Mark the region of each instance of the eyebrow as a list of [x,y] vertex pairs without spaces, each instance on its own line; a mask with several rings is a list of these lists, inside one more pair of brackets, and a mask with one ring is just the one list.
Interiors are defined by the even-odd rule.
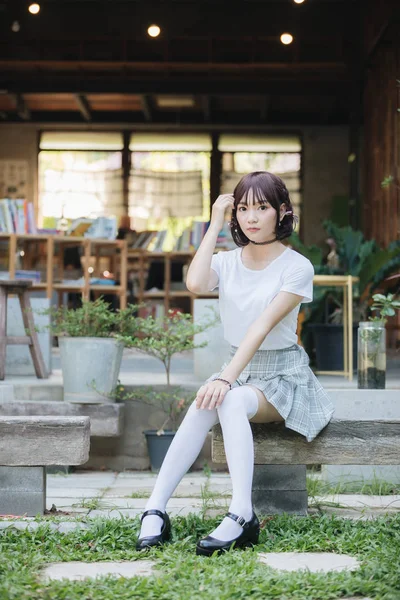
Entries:
[[[241,205],[247,206],[248,204],[249,203],[240,201],[238,204],[238,206]],[[265,200],[261,203],[257,201],[255,204],[265,204],[269,202],[266,200]]]

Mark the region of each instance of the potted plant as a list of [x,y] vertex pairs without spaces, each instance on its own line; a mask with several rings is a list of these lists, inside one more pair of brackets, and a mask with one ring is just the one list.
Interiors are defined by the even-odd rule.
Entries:
[[[336,249],[337,263],[323,264],[322,251],[316,247],[305,247],[294,235],[293,246],[310,259],[314,266],[316,274],[349,274],[359,278],[359,283],[354,285],[353,312],[353,364],[357,365],[357,329],[359,321],[365,319],[371,294],[400,264],[400,241],[393,242],[386,248],[380,248],[374,240],[365,240],[362,233],[349,227],[339,227],[329,220],[323,222],[328,234],[328,240],[333,240]],[[343,293],[335,288],[319,287],[314,289],[314,301],[303,307],[304,317],[302,328],[302,342],[310,357],[314,357],[314,347],[316,368],[325,371],[343,369]]]
[[388,317],[395,315],[395,311],[400,309],[400,301],[395,299],[394,294],[375,294],[373,297],[373,303],[370,310],[379,314],[359,323],[358,336],[358,388],[363,389],[385,389],[386,375],[386,331],[385,327]]
[[[144,431],[146,438],[150,461],[152,470],[158,470],[161,464],[178,427],[178,422],[187,407],[195,398],[197,390],[190,391],[171,385],[171,363],[173,355],[189,350],[206,346],[208,341],[196,344],[194,336],[215,325],[215,319],[207,319],[197,324],[193,323],[192,315],[171,310],[164,317],[158,318],[149,317],[137,319],[138,336],[122,335],[118,336],[127,348],[134,348],[160,360],[164,366],[166,377],[166,385],[160,390],[152,386],[140,387],[130,392],[125,392],[123,387],[119,385],[118,394],[120,402],[132,399],[163,409],[164,417],[158,429]],[[164,429],[169,424],[171,429]]]
[[[53,307],[43,312],[51,315],[51,322],[50,329],[53,335],[58,336],[64,387],[64,401],[79,403],[90,403],[115,402],[112,393],[117,385],[124,344],[118,336],[129,335],[132,341],[135,337],[136,321],[135,313],[138,307],[134,305],[130,305],[125,309],[114,312],[110,309],[110,305],[101,298],[94,301],[83,301],[82,306],[76,309],[61,307],[57,308]],[[101,395],[97,390],[102,390]]]

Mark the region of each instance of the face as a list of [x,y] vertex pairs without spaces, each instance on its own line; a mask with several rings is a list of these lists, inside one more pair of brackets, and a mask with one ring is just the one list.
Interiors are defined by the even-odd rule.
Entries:
[[[239,225],[243,232],[250,240],[257,241],[265,241],[272,238],[276,232],[277,216],[277,212],[268,201],[262,202],[257,201],[251,188],[246,197],[239,200],[236,212],[236,217]],[[280,218],[282,218],[285,211],[285,205],[280,206]]]

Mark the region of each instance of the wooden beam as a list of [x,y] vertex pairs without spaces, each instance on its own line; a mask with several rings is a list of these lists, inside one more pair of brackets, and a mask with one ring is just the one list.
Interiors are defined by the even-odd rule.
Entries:
[[17,113],[20,118],[26,121],[31,119],[31,113],[28,107],[22,94],[20,93],[14,93],[16,94],[11,94],[12,99],[13,98],[16,108]]
[[141,97],[142,108],[145,118],[146,122],[152,122],[153,120],[153,115],[152,104],[151,100],[150,95],[146,94],[142,94]]
[[261,98],[260,107],[260,118],[263,123],[267,120],[268,112],[270,107],[271,101],[271,95],[265,95],[265,96]]
[[78,106],[79,109],[85,121],[89,122],[92,121],[92,117],[89,103],[85,95],[83,94],[75,94],[74,97]]
[[211,109],[212,99],[210,95],[202,95],[201,99],[202,103],[204,118],[204,122],[210,122],[211,120]]
[[[379,465],[400,464],[400,420],[393,419],[368,421],[340,420],[333,419],[312,442],[307,442],[305,437],[288,428],[282,423],[256,424],[251,423],[254,439],[255,464],[280,464],[285,465],[306,464],[342,464]],[[226,462],[221,427],[217,425],[212,428],[212,461],[219,463]]]

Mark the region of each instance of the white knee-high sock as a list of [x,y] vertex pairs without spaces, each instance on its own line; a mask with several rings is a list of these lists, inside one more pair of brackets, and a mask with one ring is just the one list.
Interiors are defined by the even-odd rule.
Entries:
[[[254,450],[252,433],[249,421],[256,413],[258,409],[258,400],[256,392],[248,386],[244,385],[234,389],[227,393],[222,404],[217,410],[223,434],[224,445],[227,462],[232,482],[232,500],[229,507],[230,512],[243,517],[247,521],[251,519],[253,513],[251,496],[254,465]],[[242,533],[242,527],[230,518],[226,516],[220,525],[210,535],[220,540],[225,541],[234,539]]]
[[[157,509],[164,512],[168,501],[182,478],[200,453],[208,433],[212,426],[218,422],[217,409],[197,409],[194,401],[190,407],[175,435],[164,459],[151,495],[146,505],[146,509]],[[155,515],[148,515],[143,519],[139,537],[159,535],[163,522],[161,518]]]

